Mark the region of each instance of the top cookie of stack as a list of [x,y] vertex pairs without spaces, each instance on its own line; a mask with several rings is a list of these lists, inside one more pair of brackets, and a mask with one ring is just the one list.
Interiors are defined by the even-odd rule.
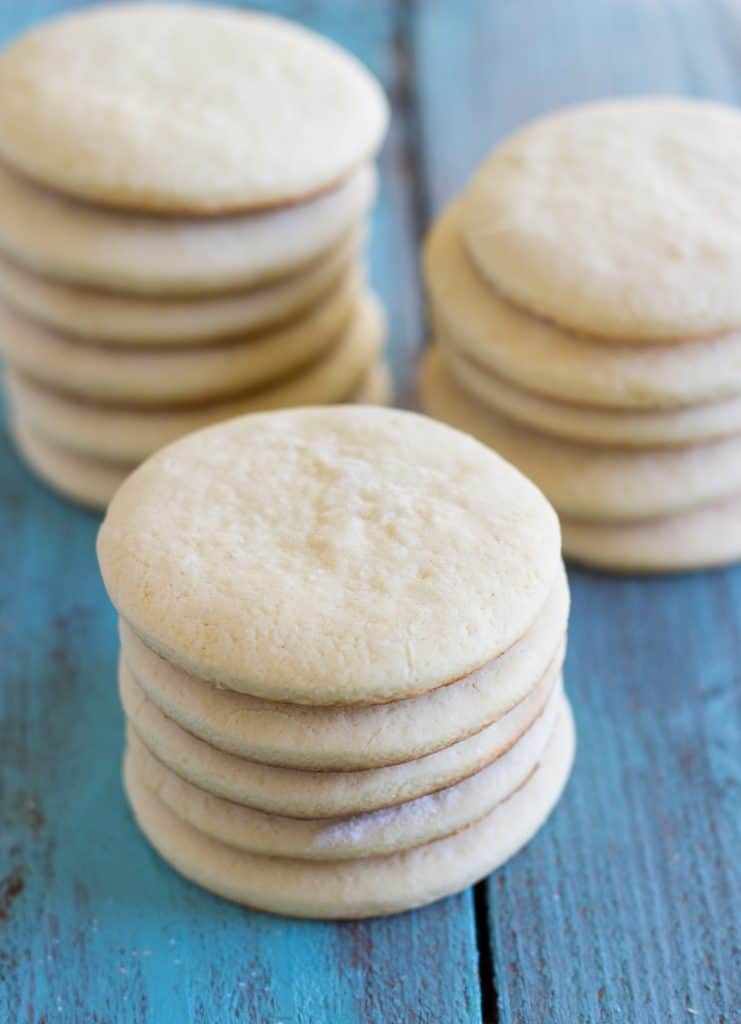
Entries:
[[728,562],[741,557],[741,233],[741,115],[717,104],[666,98],[601,103],[565,111],[532,124],[499,147],[477,172],[464,195],[446,210],[431,231],[425,250],[425,273],[437,342],[423,367],[423,398],[426,409],[487,441],[539,483],[562,516],[565,551],[577,560],[615,569],[683,569]]
[[13,427],[19,446],[40,474],[61,490],[89,504],[103,505],[129,469],[154,449],[188,430],[239,412],[297,404],[382,399],[387,385],[380,360],[385,326],[377,303],[363,288],[362,253],[364,225],[376,186],[371,162],[385,135],[388,105],[377,84],[354,58],[312,33],[278,18],[211,7],[132,4],[74,14],[29,32],[0,55],[0,351],[8,363]]

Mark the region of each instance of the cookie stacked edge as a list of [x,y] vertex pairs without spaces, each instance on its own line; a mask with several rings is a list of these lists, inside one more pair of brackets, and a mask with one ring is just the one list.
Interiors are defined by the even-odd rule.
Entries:
[[124,780],[137,821],[156,849],[182,873],[222,895],[273,912],[312,917],[360,917],[394,912],[436,900],[481,878],[527,842],[551,811],[568,777],[574,747],[573,724],[561,681],[568,611],[568,589],[560,558],[557,518],[530,481],[473,439],[411,412],[347,407],[285,411],[244,417],[186,437],[145,462],[117,493],[101,529],[98,548],[103,579],[121,618],[120,690],[130,732]]
[[579,106],[534,123],[501,145],[480,168],[462,197],[454,201],[433,226],[425,246],[425,272],[435,342],[422,367],[421,386],[424,409],[492,445],[540,485],[561,516],[566,555],[607,570],[674,571],[731,563],[741,557],[741,314],[736,283],[741,261],[741,207],[736,186],[741,159],[738,112],[720,105],[680,99],[648,98]]
[[384,95],[370,74],[342,49],[288,21],[259,14],[199,6],[121,4],[68,15],[29,31],[0,54],[0,353],[6,361],[12,432],[23,457],[52,487],[85,504],[103,508],[130,469],[155,449],[190,430],[237,414],[295,404],[390,401],[390,383],[383,359],[385,324],[380,306],[365,284],[363,245],[376,183],[372,162],[385,135],[388,113]]

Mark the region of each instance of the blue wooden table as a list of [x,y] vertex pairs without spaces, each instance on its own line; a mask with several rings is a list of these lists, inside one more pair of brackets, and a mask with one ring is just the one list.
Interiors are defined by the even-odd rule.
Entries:
[[[302,1024],[511,1022],[736,1024],[741,1018],[738,951],[740,814],[739,723],[741,569],[670,579],[621,579],[572,571],[573,615],[566,679],[580,730],[574,777],[554,818],[526,851],[475,890],[397,919],[338,925],[291,922],[234,907],[198,890],[163,865],[140,837],[125,807],[119,782],[122,724],[115,684],[116,632],[94,561],[95,517],[52,496],[23,469],[0,431],[0,1024],[229,1024],[233,1021]],[[382,163],[383,185],[374,225],[371,272],[390,312],[394,365],[401,393],[411,401],[414,359],[425,333],[416,246],[431,216],[462,186],[476,160],[523,119],[563,104],[592,97],[649,91],[684,92],[741,102],[741,8],[731,0],[463,0],[286,2],[268,6],[317,28],[350,48],[375,71],[388,89],[396,114]],[[0,1],[1,39],[69,3]]]

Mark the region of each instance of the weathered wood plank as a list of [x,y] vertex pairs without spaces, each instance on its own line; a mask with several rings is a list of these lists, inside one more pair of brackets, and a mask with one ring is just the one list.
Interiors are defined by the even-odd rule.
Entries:
[[[302,1024],[481,1020],[474,919],[471,894],[392,920],[343,925],[290,922],[233,907],[194,888],[161,863],[137,833],[124,804],[119,781],[122,726],[115,685],[115,621],[99,580],[93,551],[98,519],[48,494],[19,464],[3,431],[0,446],[0,1021],[72,1024],[158,1024],[238,1021]],[[414,221],[416,216],[408,104],[410,66],[406,58],[406,16],[390,4],[296,2],[259,5],[299,19],[345,44],[372,67],[400,103],[382,161],[383,178],[371,242],[371,275],[390,312],[393,364],[402,390],[411,379],[413,354],[421,336]],[[0,41],[48,13],[74,5],[35,1],[25,5],[0,2]]]
[[[493,977],[500,1022],[568,1021],[655,1022],[703,1020],[730,1024],[741,1013],[738,949],[739,897],[739,658],[741,654],[741,570],[662,580],[623,580],[571,572],[574,605],[566,680],[578,721],[579,747],[575,773],[563,803],[544,832],[520,856],[493,877],[488,890]],[[420,6],[415,45],[428,191],[436,210],[461,189],[476,163],[494,143],[528,118],[565,104],[595,97],[646,92],[685,92],[737,102],[741,100],[741,14],[737,5],[699,0],[618,0],[553,4],[471,3],[464,8],[434,0]]]
[[739,820],[738,789],[739,715],[738,692],[741,574],[737,571],[671,581],[603,580],[585,573],[571,573],[574,602],[567,682],[576,710],[580,742],[576,772],[564,804],[544,835],[494,879],[490,890],[492,935],[502,1020],[530,1021],[550,1006],[559,1020],[652,1021],[733,1020],[732,987],[739,998],[737,950]]

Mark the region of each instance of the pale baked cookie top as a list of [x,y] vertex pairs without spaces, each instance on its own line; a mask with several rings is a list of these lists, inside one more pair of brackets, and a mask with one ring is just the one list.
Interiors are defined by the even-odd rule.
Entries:
[[514,468],[468,436],[427,418],[396,410],[345,407],[297,409],[243,417],[194,434],[157,453],[131,476],[113,500],[99,535],[98,552],[105,584],[118,611],[159,653],[197,675],[258,696],[308,704],[373,702],[416,695],[458,678],[499,655],[527,632],[541,610],[561,564],[557,516],[539,491]]
[[0,155],[31,178],[88,200],[148,211],[205,213],[261,207],[300,199],[332,186],[375,153],[387,124],[387,103],[376,81],[352,56],[316,34],[278,18],[214,7],[124,4],[73,14],[46,24],[24,35],[0,56]]
[[462,224],[466,243],[481,271],[512,301],[568,327],[611,338],[657,341],[718,333],[741,326],[741,114],[727,106],[685,99],[643,98],[576,107],[535,122],[501,145],[477,171],[464,198]]

